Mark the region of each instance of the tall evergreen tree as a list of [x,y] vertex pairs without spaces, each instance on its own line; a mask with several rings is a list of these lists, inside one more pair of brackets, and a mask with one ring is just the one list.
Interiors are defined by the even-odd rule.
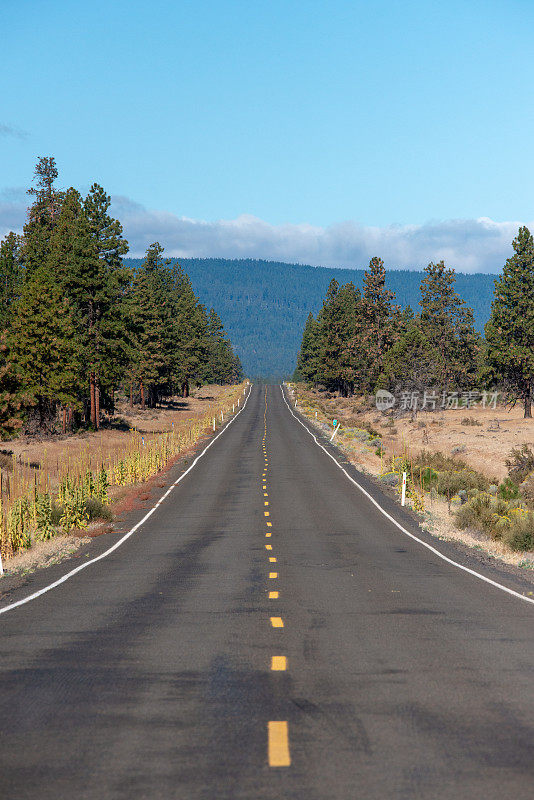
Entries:
[[360,346],[366,355],[366,379],[367,388],[374,388],[379,375],[382,369],[383,360],[387,352],[398,338],[400,333],[400,308],[394,304],[395,294],[386,288],[386,273],[383,260],[375,256],[370,262],[368,270],[364,273],[361,309],[361,342]]
[[130,364],[132,378],[140,384],[141,406],[145,407],[147,392],[152,405],[155,398],[155,388],[161,380],[165,366],[165,333],[164,307],[162,293],[164,281],[162,274],[164,267],[161,258],[163,249],[157,241],[147,249],[145,259],[135,274],[126,312],[129,326]]
[[[123,265],[122,257],[128,250],[127,241],[123,238],[121,224],[108,214],[111,199],[97,183],[93,185],[83,204],[82,213],[77,217],[76,235],[83,257],[73,264],[73,268],[66,276],[66,290],[75,303],[79,317],[83,321],[82,340],[87,367],[90,409],[90,419],[96,429],[99,425],[99,397],[102,386],[108,387],[119,379],[121,368],[126,356],[126,346],[122,307],[131,278],[130,271]],[[89,239],[92,245],[88,249]]]
[[54,157],[40,157],[37,163],[34,174],[35,186],[28,189],[28,194],[34,198],[33,204],[28,211],[28,219],[24,227],[23,244],[21,251],[22,260],[27,273],[41,266],[48,258],[50,247],[50,242],[62,205],[64,193],[55,187],[55,182],[58,176],[58,171]]
[[443,387],[453,386],[463,389],[471,388],[477,376],[478,358],[480,347],[480,338],[475,330],[472,311],[454,291],[454,285],[456,278],[454,270],[445,268],[444,261],[435,264],[431,262],[425,269],[426,276],[421,283],[420,320],[423,333],[439,357],[434,372],[438,383]]
[[22,273],[20,257],[20,238],[11,231],[0,244],[0,330],[4,330],[9,321],[11,308],[17,295],[22,277]]
[[310,311],[307,318],[303,333],[301,347],[297,359],[297,366],[295,374],[295,380],[301,380],[307,382],[316,383],[319,369],[320,345],[320,337],[319,324]]
[[20,295],[15,303],[9,343],[13,359],[20,373],[22,385],[38,406],[41,426],[59,403],[65,406],[73,406],[77,401],[81,364],[79,343],[70,305],[63,295],[60,284],[47,261],[25,277]]
[[319,316],[320,348],[318,377],[320,382],[345,396],[353,393],[355,380],[358,374],[358,349],[355,344],[356,324],[356,311],[358,296],[351,282],[341,288],[334,278],[330,283],[325,300]]
[[177,298],[175,310],[175,322],[177,334],[177,345],[174,358],[173,373],[176,381],[180,386],[183,397],[189,396],[190,383],[200,377],[207,347],[208,327],[205,309],[200,304],[194,292],[189,278],[180,267],[175,272],[175,285],[177,289]]
[[534,377],[534,240],[527,227],[521,227],[513,243],[514,255],[507,260],[501,276],[495,283],[495,294],[490,319],[485,327],[487,360],[491,378],[501,381],[520,396],[524,404],[524,416],[529,419],[532,415],[532,392]]

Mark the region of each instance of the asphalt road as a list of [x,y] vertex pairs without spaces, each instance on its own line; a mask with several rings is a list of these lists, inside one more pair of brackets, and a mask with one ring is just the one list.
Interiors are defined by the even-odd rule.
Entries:
[[[354,800],[361,798],[486,798],[531,798],[534,793],[534,607],[450,565],[401,533],[354,487],[289,412],[278,387],[255,386],[242,413],[142,527],[115,552],[39,598],[0,616],[0,792],[3,800],[137,798],[198,800]],[[13,602],[29,592],[24,586],[3,602]]]

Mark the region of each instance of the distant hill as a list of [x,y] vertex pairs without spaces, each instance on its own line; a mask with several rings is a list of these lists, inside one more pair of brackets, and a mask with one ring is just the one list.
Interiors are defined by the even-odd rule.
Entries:
[[[342,284],[352,280],[356,286],[361,286],[364,270],[336,269],[258,260],[241,260],[185,258],[177,260],[188,274],[202,303],[218,312],[249,377],[262,377],[275,380],[289,375],[293,372],[305,320],[309,312],[318,313],[330,281],[333,277]],[[474,310],[477,327],[481,330],[489,316],[496,275],[478,274],[469,275],[457,274],[456,291]],[[395,293],[400,306],[411,305],[415,312],[418,308],[421,271],[389,270],[388,285]],[[140,263],[140,259],[126,259],[133,266]]]

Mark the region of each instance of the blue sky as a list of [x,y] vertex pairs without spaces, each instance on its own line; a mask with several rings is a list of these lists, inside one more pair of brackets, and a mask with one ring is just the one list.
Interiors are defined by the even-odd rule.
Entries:
[[0,111],[0,233],[21,223],[22,188],[28,186],[37,156],[53,153],[60,169],[61,184],[87,188],[94,179],[111,193],[136,253],[157,237],[175,255],[257,256],[356,267],[377,249],[395,266],[420,266],[430,258],[444,257],[463,271],[499,269],[517,223],[534,220],[534,47],[534,4],[519,0],[447,0],[292,2],[188,2],[103,0],[3,0],[0,5],[2,89]]

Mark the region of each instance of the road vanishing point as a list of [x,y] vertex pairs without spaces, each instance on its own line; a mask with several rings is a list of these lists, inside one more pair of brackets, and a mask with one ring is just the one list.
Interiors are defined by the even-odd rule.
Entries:
[[75,558],[36,573],[0,598],[0,792],[3,800],[102,800],[119,798],[157,800],[383,800],[387,798],[521,800],[534,796],[534,606],[527,598],[532,585],[422,532],[415,521],[321,438],[289,405],[281,387],[254,385],[243,408],[217,437],[202,443],[197,461],[184,476],[184,464],[173,467],[149,502],[156,509],[127,538],[123,536],[151,510],[131,512],[121,530],[97,538]]

